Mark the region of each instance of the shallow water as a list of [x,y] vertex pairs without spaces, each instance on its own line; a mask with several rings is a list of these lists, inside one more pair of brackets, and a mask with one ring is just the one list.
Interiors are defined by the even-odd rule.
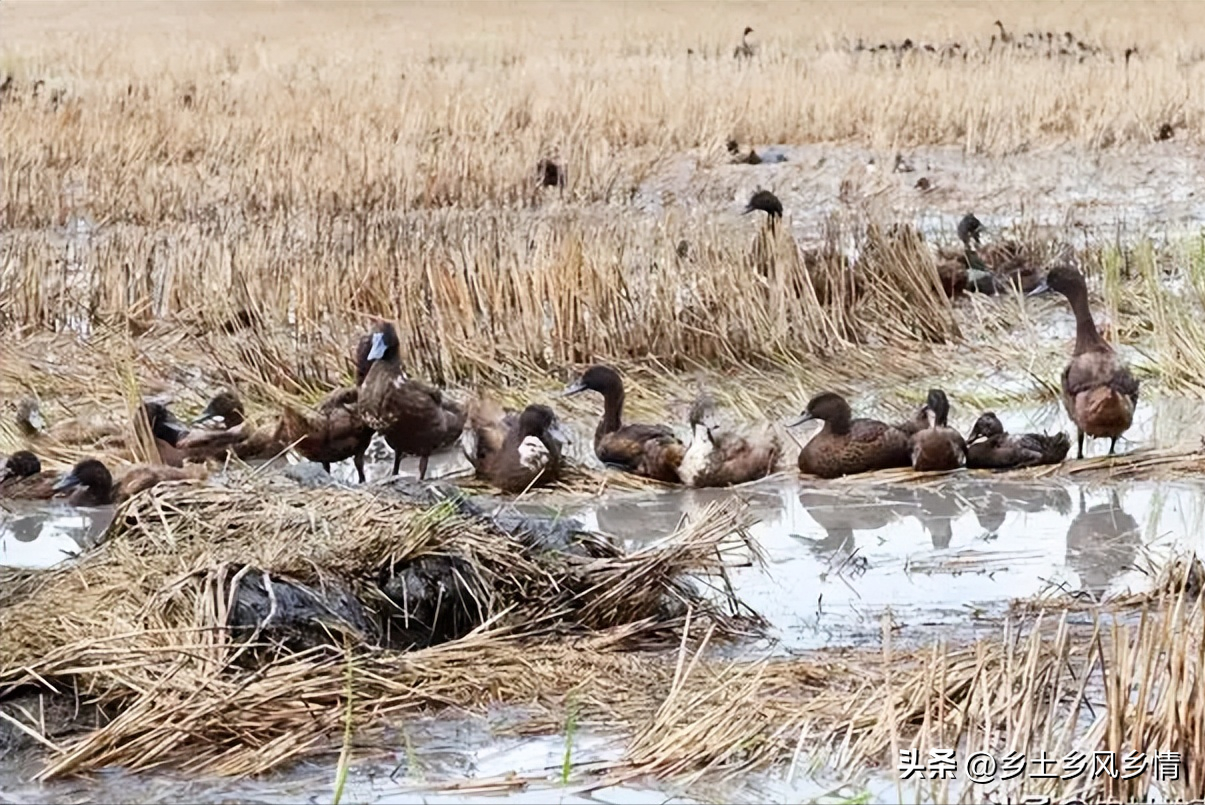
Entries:
[[[1084,481],[1068,477],[1025,482],[963,471],[926,484],[888,483],[875,477],[835,482],[804,481],[789,469],[779,475],[735,490],[665,490],[611,494],[602,500],[557,495],[514,505],[535,512],[553,510],[640,547],[671,533],[685,519],[695,518],[710,502],[735,495],[746,501],[756,522],[750,530],[764,552],[768,565],[739,567],[729,574],[740,598],[770,621],[770,644],[749,647],[757,655],[846,646],[876,647],[888,622],[896,644],[927,644],[937,639],[959,641],[999,630],[999,619],[1011,600],[1061,588],[1101,595],[1143,588],[1149,581],[1142,569],[1179,550],[1200,551],[1205,517],[1205,479]],[[788,784],[779,773],[744,782],[740,790],[693,790],[686,799],[654,782],[593,791],[559,784],[565,737],[510,737],[492,733],[488,725],[450,716],[410,722],[384,742],[385,758],[357,764],[349,777],[343,801],[381,803],[524,802],[607,803],[728,801],[756,790],[763,800],[837,802],[868,795],[873,802],[897,800],[893,776],[863,774],[848,782],[801,773]],[[307,765],[255,782],[114,773],[44,786],[28,782],[38,767],[20,757],[0,758],[0,803],[121,798],[125,801],[329,802],[333,796],[334,771],[327,765]],[[102,535],[112,512],[7,501],[0,513],[0,565],[44,568],[61,562]],[[1140,405],[1131,436],[1144,446],[1177,444],[1200,435],[1199,402],[1171,400]],[[1009,430],[1053,430],[1066,425],[1058,403],[999,411]],[[572,755],[575,765],[617,757],[623,744],[602,735],[576,735]],[[468,464],[453,450],[432,459],[431,477],[463,472]],[[369,480],[388,476],[392,456],[375,445]],[[589,448],[586,424],[574,423],[577,436],[571,452],[578,457]],[[446,780],[491,782],[490,786],[451,791],[437,789]],[[966,432],[974,415],[956,411],[953,424]],[[355,481],[348,464],[333,468],[337,480]],[[401,473],[414,476],[418,462],[406,459]],[[522,788],[515,778],[534,781],[535,787]]]

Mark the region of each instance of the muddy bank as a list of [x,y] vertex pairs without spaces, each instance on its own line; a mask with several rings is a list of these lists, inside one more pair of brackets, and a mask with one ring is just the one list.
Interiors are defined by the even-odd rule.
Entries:
[[[670,159],[642,184],[633,204],[650,215],[684,208],[691,216],[709,209],[727,209],[738,216],[755,188],[771,189],[781,200],[794,234],[802,240],[822,240],[826,217],[865,209],[894,220],[913,220],[928,234],[952,243],[957,219],[971,210],[996,234],[1022,224],[1037,227],[1035,234],[1061,237],[1080,249],[1093,241],[1177,233],[1194,234],[1205,222],[1205,195],[1196,192],[1205,177],[1205,148],[1195,142],[1172,140],[1089,151],[1073,145],[1036,146],[1001,157],[968,153],[959,146],[926,146],[902,151],[898,170],[895,154],[847,144],[773,145],[774,153],[784,160],[756,165],[729,165],[723,156],[682,155]],[[929,189],[916,187],[923,178]],[[766,146],[754,143],[759,152]]]

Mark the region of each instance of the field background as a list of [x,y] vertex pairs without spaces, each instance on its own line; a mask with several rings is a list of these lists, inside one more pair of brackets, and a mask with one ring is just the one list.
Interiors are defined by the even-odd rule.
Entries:
[[[1001,350],[1056,360],[1066,342],[1008,329],[1027,318],[1017,301],[950,306],[908,257],[894,260],[867,295],[824,300],[785,292],[805,261],[799,246],[859,243],[867,224],[934,216],[931,234],[949,241],[955,217],[971,208],[1022,224],[1032,204],[1056,199],[1042,182],[1074,168],[1090,178],[1113,176],[1113,199],[1181,193],[1199,173],[1205,23],[1190,3],[900,2],[872,3],[55,3],[6,1],[0,9],[0,69],[12,79],[0,103],[0,322],[8,355],[0,367],[0,393],[7,401],[28,390],[62,399],[163,391],[197,402],[217,384],[237,383],[256,406],[317,395],[348,378],[350,346],[376,315],[398,320],[410,369],[441,384],[552,388],[582,363],[606,359],[661,378],[667,370],[788,371],[743,384],[748,407],[793,407],[820,385],[848,386],[860,378],[915,380],[974,340],[981,365],[1005,362]],[[1123,337],[1200,319],[1198,302],[1125,303],[1107,254],[1084,264],[1105,277],[1104,315]],[[767,284],[754,277],[762,222],[739,211],[759,185],[783,196],[790,224],[768,243],[782,269]],[[889,172],[896,153],[977,166],[984,176],[923,195],[912,189],[918,175]],[[996,18],[1018,39],[1028,31],[1072,32],[1085,58],[990,48]],[[729,138],[744,148],[769,144],[812,147],[811,157],[774,166],[731,165]],[[1111,242],[1115,222],[1090,215],[1096,197],[1078,187],[1066,205],[1087,215],[1075,233],[1077,249]],[[565,188],[537,188],[535,165],[546,157],[566,166]],[[1196,350],[1161,342],[1154,363],[1198,367]],[[732,58],[745,24],[753,27],[758,56],[746,64]],[[916,46],[903,55],[851,51],[907,39]],[[941,59],[935,52],[955,42],[968,58]],[[1174,186],[1154,186],[1149,176],[1160,169]],[[1176,130],[1171,142],[1156,142],[1165,122]],[[1128,295],[1161,293],[1150,281]]]

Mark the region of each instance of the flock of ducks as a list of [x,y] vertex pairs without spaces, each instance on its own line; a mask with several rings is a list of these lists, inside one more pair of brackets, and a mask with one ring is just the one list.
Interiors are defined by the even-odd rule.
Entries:
[[[251,427],[237,394],[227,390],[216,395],[188,428],[161,402],[145,401],[140,408],[163,464],[135,466],[117,481],[98,459],[83,460],[63,475],[45,472],[33,451],[18,451],[0,463],[0,497],[44,499],[61,496],[76,506],[109,505],[162,481],[204,477],[204,462],[235,456],[242,460],[271,459],[291,449],[328,470],[333,463],[351,459],[363,484],[365,454],[374,433],[380,433],[395,454],[392,474],[397,474],[402,455],[419,456],[419,478],[425,480],[429,456],[458,442],[477,476],[505,492],[518,493],[562,479],[564,435],[555,411],[543,404],[531,404],[520,412],[507,411],[487,398],[465,406],[446,398],[440,390],[408,376],[400,358],[400,343],[394,324],[380,321],[355,347],[356,385],[333,391],[308,413],[286,406],[275,426]],[[948,471],[962,468],[1005,469],[1063,462],[1071,447],[1067,434],[1008,434],[993,411],[981,415],[966,438],[948,426],[949,400],[941,389],[932,389],[912,418],[893,424],[854,416],[847,401],[834,392],[814,395],[793,427],[815,419],[824,424],[799,452],[798,467],[803,474],[832,478],[884,469],[910,467],[918,471]],[[683,443],[668,424],[624,423],[625,390],[620,374],[610,366],[593,365],[566,388],[562,397],[590,391],[602,396],[603,411],[593,437],[594,453],[605,466],[660,481],[697,487],[728,486],[758,479],[776,471],[783,450],[768,423],[761,432],[740,433],[719,427],[711,399],[701,396],[690,409],[691,441]],[[1063,404],[1077,431],[1077,458],[1083,458],[1083,437],[1110,438],[1110,456],[1119,437],[1131,426],[1140,384],[1094,325],[1083,275],[1072,267],[1058,266],[1028,292],[1032,295],[1053,291],[1066,297],[1076,317],[1076,345],[1061,378]],[[117,427],[65,422],[48,429],[32,398],[18,405],[18,421],[32,442],[44,436],[65,441],[86,435],[92,441],[120,438]]]

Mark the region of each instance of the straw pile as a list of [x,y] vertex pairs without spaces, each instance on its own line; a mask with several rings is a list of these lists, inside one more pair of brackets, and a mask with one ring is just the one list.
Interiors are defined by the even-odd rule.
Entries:
[[[46,777],[118,764],[136,770],[172,763],[187,770],[229,774],[254,774],[309,752],[329,750],[348,717],[365,728],[396,712],[452,704],[472,709],[499,700],[522,701],[541,695],[530,666],[576,640],[590,639],[600,652],[677,645],[681,625],[688,616],[730,637],[756,626],[722,585],[725,562],[760,559],[755,547],[742,542],[745,517],[738,502],[712,507],[673,537],[630,555],[596,538],[541,534],[539,526],[505,528],[473,515],[454,498],[429,507],[359,490],[301,490],[277,478],[225,489],[191,484],[166,485],[134,497],[120,510],[104,544],[70,567],[6,580],[0,623],[5,639],[0,664],[0,699],[28,689],[76,694],[98,706],[108,723],[54,750]],[[562,657],[549,670],[564,673]]]

